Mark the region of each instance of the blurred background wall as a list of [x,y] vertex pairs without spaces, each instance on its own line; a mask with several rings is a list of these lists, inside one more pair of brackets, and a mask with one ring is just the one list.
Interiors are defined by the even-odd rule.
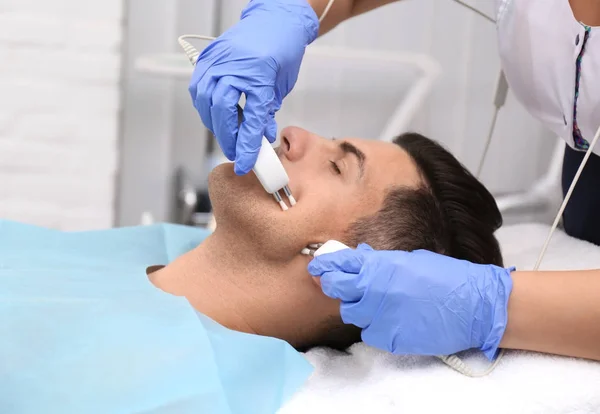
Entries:
[[111,226],[115,220],[115,197],[120,111],[120,75],[124,27],[123,0],[0,0],[0,217],[56,228],[73,229],[101,228]]
[[[172,219],[175,194],[174,175],[182,167],[195,187],[202,190],[209,169],[205,161],[208,135],[192,105],[187,90],[187,77],[138,70],[140,58],[158,54],[181,57],[176,38],[183,33],[218,34],[237,21],[246,0],[0,0],[0,217],[65,229],[79,229],[138,224],[145,212],[159,221]],[[440,141],[471,169],[476,169],[492,114],[493,93],[499,69],[494,25],[449,0],[404,0],[343,24],[315,44],[378,51],[425,54],[438,62],[443,71],[426,103],[409,127]],[[399,101],[415,79],[409,68],[397,70],[387,67],[359,71],[352,65],[313,61],[302,69],[298,87],[286,102],[278,118],[280,129],[291,122],[325,135],[374,137],[396,98],[380,91],[397,91]],[[525,190],[545,171],[555,140],[509,95],[506,107],[502,110],[482,179],[495,194]],[[493,0],[472,0],[471,4],[494,17]]]

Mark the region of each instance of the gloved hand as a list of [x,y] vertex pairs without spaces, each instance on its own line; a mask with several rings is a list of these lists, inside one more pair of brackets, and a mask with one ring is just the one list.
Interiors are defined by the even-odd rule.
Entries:
[[507,324],[507,306],[512,287],[511,270],[491,265],[479,265],[423,250],[411,252],[397,251],[377,251],[364,244],[355,249],[346,249],[333,253],[321,255],[310,262],[308,269],[313,276],[320,276],[322,289],[327,296],[341,301],[341,316],[344,322],[363,328],[362,339],[367,344],[396,354],[447,355],[471,348],[480,348],[490,360],[494,358]]
[[[277,127],[274,117],[284,99],[295,85],[305,49],[318,35],[319,22],[315,13],[306,0],[251,0],[242,13],[241,20],[234,26],[210,44],[201,54],[197,62],[189,87],[194,104],[205,125],[216,137],[226,157],[231,161],[235,160],[235,172],[240,175],[248,173],[255,165],[263,135],[271,142],[276,141]],[[247,96],[244,111],[244,120],[238,131],[238,119],[236,107],[242,92]]]

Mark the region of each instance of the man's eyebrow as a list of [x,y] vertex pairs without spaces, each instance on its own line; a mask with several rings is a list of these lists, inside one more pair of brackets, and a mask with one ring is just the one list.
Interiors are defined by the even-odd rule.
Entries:
[[342,151],[346,154],[352,154],[356,156],[359,164],[360,174],[361,178],[364,174],[364,166],[366,159],[365,154],[354,145],[346,141],[342,141],[339,146]]

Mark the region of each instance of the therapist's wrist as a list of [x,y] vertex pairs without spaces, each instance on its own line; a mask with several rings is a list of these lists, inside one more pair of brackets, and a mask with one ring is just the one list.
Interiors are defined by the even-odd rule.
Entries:
[[478,286],[482,299],[481,318],[484,323],[485,329],[482,330],[482,343],[479,348],[489,360],[493,360],[497,356],[499,348],[506,331],[508,322],[508,303],[513,287],[513,283],[511,274],[516,268],[504,268],[491,265],[486,268],[485,276],[479,280]]
[[[301,24],[306,32],[307,37],[306,42],[307,45],[311,43],[318,37],[319,31],[319,19],[317,13],[310,3],[306,0],[250,0],[242,12],[241,18],[243,19],[256,11],[262,10],[272,14],[274,18],[278,19],[278,13],[286,13],[287,17],[291,16]],[[279,23],[277,20],[272,23],[274,24]]]

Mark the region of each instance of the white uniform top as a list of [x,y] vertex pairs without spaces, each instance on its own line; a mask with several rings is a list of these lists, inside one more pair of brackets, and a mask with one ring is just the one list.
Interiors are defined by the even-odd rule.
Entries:
[[[600,27],[594,28],[586,27],[575,19],[568,0],[496,0],[499,49],[504,72],[513,93],[529,112],[574,148],[585,149],[585,143],[590,144],[600,124]],[[574,139],[574,131],[578,128],[584,141]],[[577,61],[585,45],[580,61],[580,71],[577,70]],[[593,153],[600,155],[600,145],[597,145]],[[576,119],[573,118],[576,102]],[[578,89],[576,82],[580,73]]]

